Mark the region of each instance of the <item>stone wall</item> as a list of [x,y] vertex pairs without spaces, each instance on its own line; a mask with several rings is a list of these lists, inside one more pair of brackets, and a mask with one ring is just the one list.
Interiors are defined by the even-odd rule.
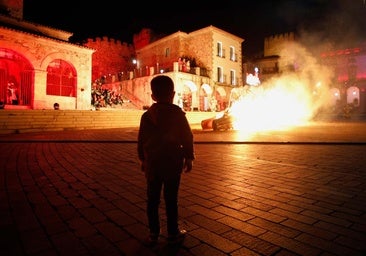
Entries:
[[134,51],[133,46],[115,39],[106,37],[100,38],[99,37],[94,39],[90,39],[83,45],[96,50],[92,57],[92,81],[103,78],[109,83],[122,78],[121,76],[125,75],[124,79],[127,79],[128,71],[133,70],[132,57],[134,55]]

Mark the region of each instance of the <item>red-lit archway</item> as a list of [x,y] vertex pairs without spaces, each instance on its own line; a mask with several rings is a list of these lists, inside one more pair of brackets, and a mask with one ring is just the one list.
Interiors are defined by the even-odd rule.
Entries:
[[31,108],[32,104],[33,96],[33,91],[34,69],[30,62],[23,56],[16,52],[10,49],[0,48],[0,101],[4,103],[7,108],[14,108],[22,106],[26,108]]

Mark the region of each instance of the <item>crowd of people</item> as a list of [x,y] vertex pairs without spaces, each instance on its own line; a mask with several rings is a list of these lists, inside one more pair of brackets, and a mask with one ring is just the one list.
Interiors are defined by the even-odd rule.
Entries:
[[107,88],[103,88],[102,84],[98,84],[94,86],[93,85],[91,96],[92,94],[91,101],[91,105],[97,109],[98,109],[102,107],[112,107],[114,106],[123,105],[124,101],[122,95],[112,90]]

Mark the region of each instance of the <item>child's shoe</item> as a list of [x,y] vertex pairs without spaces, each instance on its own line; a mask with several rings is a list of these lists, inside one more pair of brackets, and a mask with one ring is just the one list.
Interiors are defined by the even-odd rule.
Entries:
[[155,246],[158,242],[159,238],[159,234],[150,233],[150,234],[146,240],[145,243],[145,245],[151,247]]
[[173,244],[182,242],[185,237],[185,236],[187,232],[186,230],[179,230],[177,234],[173,235],[168,235],[167,240],[167,242]]

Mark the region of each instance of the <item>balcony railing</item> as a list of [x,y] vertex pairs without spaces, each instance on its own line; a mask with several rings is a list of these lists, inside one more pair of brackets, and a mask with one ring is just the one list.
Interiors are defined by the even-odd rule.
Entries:
[[160,73],[175,72],[180,72],[193,74],[208,77],[208,73],[207,69],[200,67],[191,67],[190,69],[180,70],[174,68],[174,64],[173,66],[169,65],[170,66],[158,66],[159,70],[155,70],[158,68],[156,67],[135,68],[135,69],[122,72],[119,72],[115,74],[109,74],[101,77],[95,81],[93,82],[99,82],[102,84],[107,84],[119,81],[129,80],[143,77],[155,75]]

